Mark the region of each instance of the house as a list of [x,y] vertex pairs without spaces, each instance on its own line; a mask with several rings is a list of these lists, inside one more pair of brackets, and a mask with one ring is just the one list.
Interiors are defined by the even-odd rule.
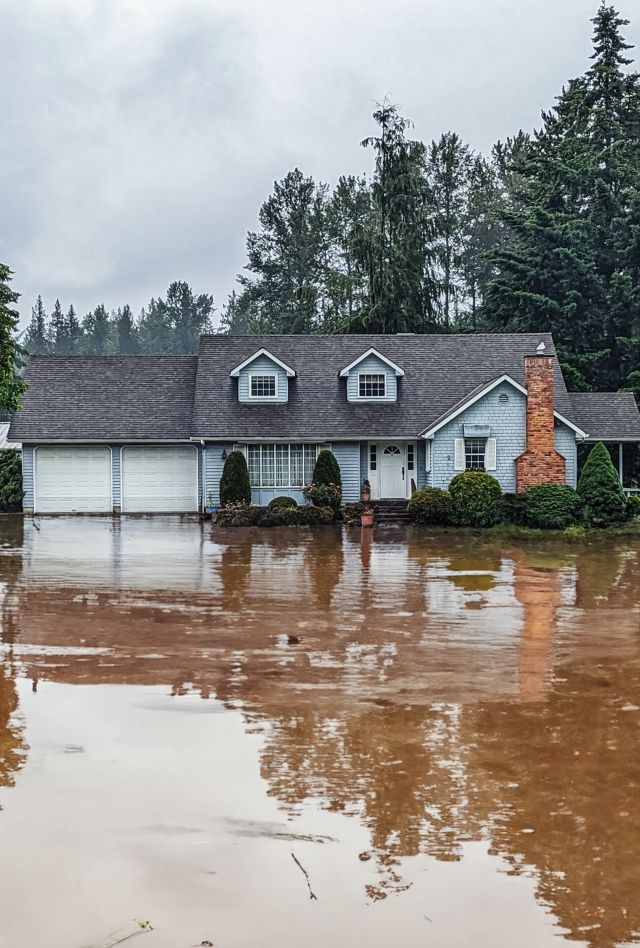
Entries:
[[111,513],[194,512],[219,499],[219,483],[226,456],[236,448],[246,453],[254,501],[263,504],[284,493],[303,502],[302,486],[310,481],[318,450],[329,445],[340,463],[345,502],[358,500],[363,479],[370,480],[373,498],[407,499],[418,486],[446,487],[457,472],[470,468],[485,469],[497,478],[505,492],[542,482],[577,483],[578,448],[597,439],[615,443],[614,457],[629,455],[629,478],[636,479],[640,416],[633,397],[625,394],[568,394],[550,334],[323,336],[202,336],[198,356],[31,357],[27,371],[28,386],[22,410],[14,416],[9,437],[23,444],[25,509],[39,513],[70,512]]

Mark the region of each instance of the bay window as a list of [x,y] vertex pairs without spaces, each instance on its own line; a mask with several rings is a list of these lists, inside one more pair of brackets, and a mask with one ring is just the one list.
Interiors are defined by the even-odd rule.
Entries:
[[290,443],[292,444],[247,444],[247,460],[251,486],[255,488],[275,487],[300,488],[311,483],[319,446],[314,444]]

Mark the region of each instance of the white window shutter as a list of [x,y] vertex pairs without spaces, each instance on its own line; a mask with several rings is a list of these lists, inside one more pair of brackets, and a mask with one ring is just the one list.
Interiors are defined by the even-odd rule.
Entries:
[[496,471],[497,466],[496,447],[496,438],[488,438],[486,442],[485,453],[485,471]]
[[425,443],[425,472],[429,473],[431,471],[432,457],[432,441],[428,439]]
[[454,468],[455,471],[464,471],[466,466],[465,461],[465,443],[463,438],[455,438],[455,445]]

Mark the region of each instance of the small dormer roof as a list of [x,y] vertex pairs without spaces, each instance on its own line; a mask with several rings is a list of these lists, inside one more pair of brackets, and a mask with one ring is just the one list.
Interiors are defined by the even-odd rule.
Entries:
[[372,347],[367,350],[351,363],[340,371],[339,377],[345,377],[349,375],[350,371],[367,358],[374,355],[392,369],[397,377],[401,377],[405,374],[402,368],[379,352],[378,350]]
[[283,369],[288,377],[295,377],[297,372],[271,353],[265,348],[260,348],[248,358],[234,368],[230,373],[230,377],[237,377],[242,370],[250,365],[254,361],[260,357],[265,356],[271,360],[282,369]]

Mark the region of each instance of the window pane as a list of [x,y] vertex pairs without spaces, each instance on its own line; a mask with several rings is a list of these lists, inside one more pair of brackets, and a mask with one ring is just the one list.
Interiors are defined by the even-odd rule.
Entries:
[[385,397],[385,374],[361,374],[359,377],[359,396],[363,398],[376,397]]
[[304,445],[304,481],[305,485],[311,484],[313,479],[313,473],[317,454],[316,445]]
[[465,439],[465,448],[466,470],[476,469],[485,470],[485,457],[486,439]]
[[636,443],[623,443],[623,486],[629,488],[640,488],[640,444]]
[[301,444],[292,444],[290,447],[290,486],[304,486],[303,447]]
[[275,397],[276,393],[276,379],[275,375],[256,375],[251,377],[251,397]]
[[407,445],[407,467],[408,471],[414,471],[414,445]]
[[375,471],[377,467],[377,446],[374,444],[370,444],[370,470]]
[[276,486],[288,486],[290,482],[289,479],[289,444],[279,444],[275,446],[276,448]]
[[269,445],[262,445],[262,487],[270,487],[274,486],[274,476],[275,472],[274,457],[275,453],[273,444]]
[[251,487],[260,487],[260,445],[248,445],[248,465]]

